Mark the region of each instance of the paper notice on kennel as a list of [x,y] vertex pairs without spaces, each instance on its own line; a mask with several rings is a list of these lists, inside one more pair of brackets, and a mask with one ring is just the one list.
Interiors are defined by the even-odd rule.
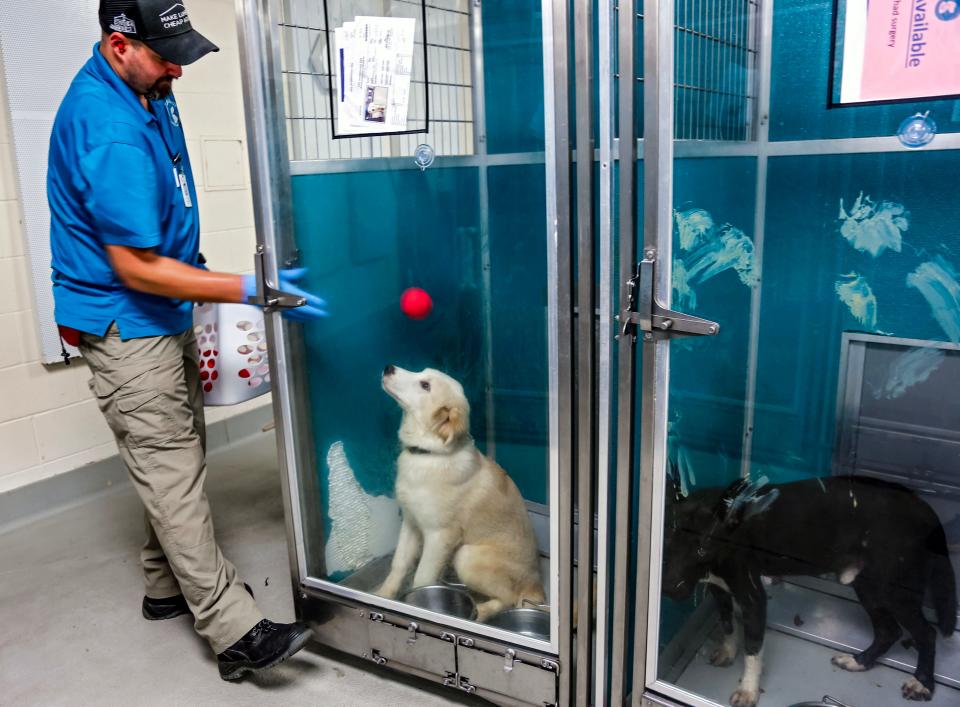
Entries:
[[335,48],[335,75],[337,95],[337,132],[341,135],[359,135],[406,131],[414,51],[415,19],[360,16],[334,30]]
[[834,77],[835,92],[830,100],[839,105],[955,96],[960,94],[960,19],[960,0],[841,0],[837,7],[837,63],[840,75]]

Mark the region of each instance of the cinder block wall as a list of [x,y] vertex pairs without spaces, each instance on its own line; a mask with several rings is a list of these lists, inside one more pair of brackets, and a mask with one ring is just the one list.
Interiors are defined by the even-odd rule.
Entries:
[[[0,75],[0,493],[108,458],[117,452],[111,436],[86,387],[89,373],[84,364],[45,366],[41,364],[16,173],[5,83]],[[212,268],[234,272],[251,271],[255,239],[247,157],[238,46],[232,0],[191,0],[188,4],[194,26],[218,44],[222,50],[185,69],[185,75],[175,86],[197,181],[202,233],[202,249]],[[268,402],[266,395],[243,406],[208,409],[209,423]]]

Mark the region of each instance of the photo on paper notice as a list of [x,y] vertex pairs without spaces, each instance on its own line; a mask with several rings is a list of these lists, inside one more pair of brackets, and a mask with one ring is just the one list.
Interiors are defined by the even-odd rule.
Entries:
[[831,104],[844,105],[944,98],[960,96],[960,0],[837,0]]
[[364,115],[363,119],[368,122],[385,123],[388,103],[389,88],[384,86],[367,86],[364,107]]

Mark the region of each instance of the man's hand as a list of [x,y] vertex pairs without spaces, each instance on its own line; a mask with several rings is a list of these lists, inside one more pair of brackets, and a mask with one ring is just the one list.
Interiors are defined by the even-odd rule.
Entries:
[[[279,275],[279,289],[286,293],[298,296],[305,300],[305,304],[299,307],[283,310],[283,315],[288,319],[294,321],[308,321],[323,318],[329,315],[326,310],[326,301],[302,289],[297,283],[307,275],[307,268],[281,269]],[[254,275],[242,275],[245,301],[257,295],[257,284]]]

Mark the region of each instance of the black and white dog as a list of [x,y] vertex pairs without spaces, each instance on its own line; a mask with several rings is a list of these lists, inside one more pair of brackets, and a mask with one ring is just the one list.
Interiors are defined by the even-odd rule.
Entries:
[[734,607],[742,613],[746,665],[739,689],[730,697],[733,707],[753,707],[758,702],[767,599],[762,577],[836,575],[841,583],[851,585],[871,621],[875,635],[870,646],[858,655],[836,654],[832,664],[849,671],[866,671],[896,642],[905,628],[919,651],[917,670],[901,687],[904,699],[929,701],[934,690],[935,630],[921,613],[925,590],[929,588],[941,632],[948,637],[957,624],[956,580],[947,549],[943,526],[930,506],[904,486],[864,477],[842,476],[779,484],[741,479],[726,488],[696,490],[684,499],[672,487],[668,496],[663,592],[676,600],[690,596],[699,582],[705,582],[717,601],[725,638],[709,661],[717,666],[731,665],[737,653]]

